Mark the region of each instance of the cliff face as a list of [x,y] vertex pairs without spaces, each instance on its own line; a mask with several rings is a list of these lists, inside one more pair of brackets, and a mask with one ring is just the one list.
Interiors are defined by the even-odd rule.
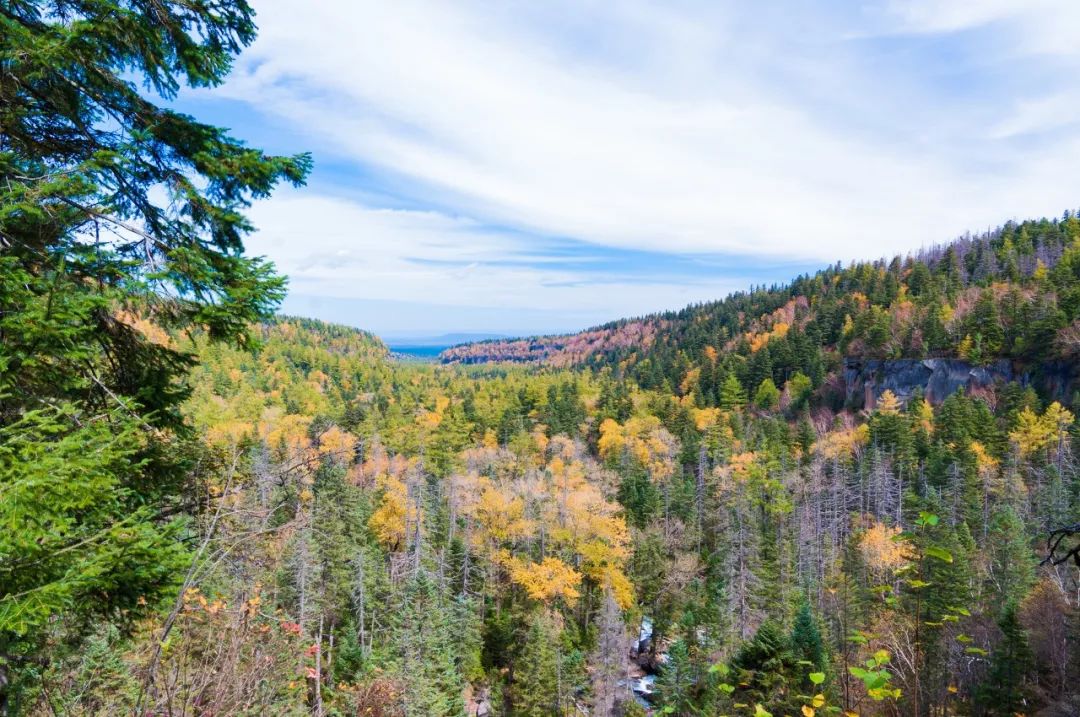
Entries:
[[1078,366],[1060,362],[1039,364],[1033,367],[1021,367],[1006,359],[1001,359],[985,365],[977,365],[959,359],[901,359],[891,360],[848,358],[845,362],[843,372],[847,403],[850,407],[871,409],[885,390],[892,391],[902,402],[907,400],[919,389],[931,404],[938,405],[949,395],[962,388],[970,395],[991,394],[997,385],[1012,381],[1034,386],[1053,399],[1060,400],[1067,398],[1077,383]]

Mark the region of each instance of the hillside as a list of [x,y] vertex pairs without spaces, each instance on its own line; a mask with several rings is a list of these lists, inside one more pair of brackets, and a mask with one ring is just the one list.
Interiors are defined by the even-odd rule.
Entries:
[[[1035,369],[1039,363],[1075,361],[1080,352],[1080,303],[1075,286],[1080,272],[1080,220],[1068,212],[1062,219],[1014,222],[977,237],[970,236],[910,256],[828,268],[780,287],[761,288],[681,310],[610,323],[578,334],[475,343],[450,348],[440,356],[444,363],[521,362],[563,366],[607,367],[647,388],[666,388],[703,406],[719,406],[726,376],[735,375],[745,391],[754,392],[766,377],[781,387],[798,372],[810,378],[816,392],[842,368],[845,359],[951,358],[977,365],[1004,358]],[[1055,388],[1062,398],[1072,384]]]

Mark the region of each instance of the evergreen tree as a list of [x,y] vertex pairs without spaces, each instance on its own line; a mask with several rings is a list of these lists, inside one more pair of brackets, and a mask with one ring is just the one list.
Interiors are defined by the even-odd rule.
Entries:
[[991,518],[986,541],[986,548],[989,554],[987,599],[990,606],[1008,605],[1012,601],[1022,601],[1034,584],[1036,559],[1031,549],[1024,524],[1012,506],[1005,506],[996,510]]
[[[8,567],[0,573],[0,701],[58,653],[45,648],[44,617],[66,617],[56,628],[70,645],[94,616],[123,614],[131,625],[175,583],[167,574],[178,560],[177,525],[160,516],[177,514],[186,467],[195,457],[178,407],[189,391],[184,380],[193,358],[165,341],[152,340],[142,317],[160,329],[200,329],[212,339],[246,343],[248,323],[269,316],[282,297],[284,284],[265,260],[244,257],[243,236],[253,228],[242,212],[252,200],[267,196],[280,180],[301,184],[311,166],[308,156],[274,157],[248,147],[222,130],[153,103],[152,93],[171,101],[181,86],[210,87],[223,83],[235,54],[255,38],[252,8],[244,1],[212,5],[164,0],[160,2],[27,0],[5,4],[0,16],[0,128],[0,243],[0,426],[12,431],[0,472],[5,525],[17,538],[0,548]],[[68,456],[71,463],[57,467],[50,456]]]
[[529,617],[527,628],[520,654],[514,663],[513,715],[523,717],[548,717],[559,714],[559,654],[557,648],[559,641],[559,630],[552,616],[542,609],[536,609]]
[[766,621],[760,626],[752,639],[741,646],[730,664],[738,677],[737,688],[733,695],[736,702],[751,704],[760,704],[770,711],[783,714],[785,710],[792,711],[799,708],[793,702],[793,675],[795,671],[795,661],[788,641],[775,621]]
[[992,652],[990,668],[980,693],[982,705],[988,715],[1009,716],[1026,712],[1027,679],[1033,664],[1033,657],[1023,628],[1019,620],[1015,603],[1011,603],[1004,610],[998,625],[1002,632],[1002,637]]
[[770,376],[763,380],[758,387],[754,396],[754,402],[757,407],[766,410],[774,410],[779,404],[780,392]]
[[719,405],[726,410],[736,410],[746,404],[746,396],[742,385],[734,373],[729,372],[722,383],[720,388]]
[[421,569],[406,587],[404,604],[398,616],[397,641],[400,669],[406,688],[404,703],[408,717],[447,717],[460,715],[464,710],[462,699],[463,684],[456,660],[459,645],[449,606],[441,600],[436,586],[426,572]]
[[656,687],[662,708],[672,714],[683,715],[694,715],[699,713],[695,703],[695,693],[696,675],[687,644],[684,640],[676,640],[668,649],[668,659],[664,664],[656,683]]
[[[808,663],[806,672],[810,672],[823,670],[826,665],[826,655],[822,636],[815,620],[808,601],[803,600],[796,615],[791,635],[791,649],[795,660]],[[804,685],[808,690],[812,684],[808,680]]]

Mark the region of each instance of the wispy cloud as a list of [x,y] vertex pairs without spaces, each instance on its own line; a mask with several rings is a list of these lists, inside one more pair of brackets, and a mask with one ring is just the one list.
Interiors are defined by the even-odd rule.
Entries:
[[[1063,0],[910,0],[861,4],[793,2],[751,7],[741,3],[475,3],[322,1],[303,4],[266,0],[257,4],[261,37],[239,63],[233,80],[217,94],[294,127],[299,140],[340,171],[316,188],[324,195],[275,199],[256,211],[264,233],[256,242],[291,270],[297,291],[388,300],[405,291],[453,306],[582,308],[618,315],[674,306],[747,281],[692,271],[675,261],[649,281],[638,268],[650,257],[740,256],[739,267],[879,256],[937,241],[1014,216],[1055,213],[1078,202],[1068,178],[1080,159],[1080,137],[1073,119],[1080,12]],[[583,271],[580,263],[540,255],[563,240],[624,253],[624,265]]]

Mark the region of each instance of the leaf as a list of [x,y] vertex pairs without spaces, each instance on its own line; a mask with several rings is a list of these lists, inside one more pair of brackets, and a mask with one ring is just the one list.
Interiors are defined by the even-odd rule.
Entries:
[[931,583],[918,579],[913,579],[908,581],[909,587],[916,589],[920,589],[928,586],[932,584]]
[[813,698],[812,703],[811,703],[813,707],[818,708],[822,707],[825,703],[825,696],[821,693],[817,693]]
[[812,707],[805,705],[801,706],[801,711],[804,717],[815,717],[816,712]]
[[815,672],[808,675],[809,679],[813,684],[818,685],[822,684],[825,679],[825,673],[821,672]]
[[936,526],[939,522],[939,517],[935,514],[924,511],[920,511],[919,518],[916,522],[923,525]]
[[766,710],[759,704],[755,704],[755,710],[754,717],[773,717],[771,713]]
[[929,556],[950,564],[953,562],[953,557],[950,552],[937,546],[927,546],[924,551],[925,555]]
[[965,653],[967,654],[985,656],[989,654],[986,650],[976,647],[969,647],[965,649]]

